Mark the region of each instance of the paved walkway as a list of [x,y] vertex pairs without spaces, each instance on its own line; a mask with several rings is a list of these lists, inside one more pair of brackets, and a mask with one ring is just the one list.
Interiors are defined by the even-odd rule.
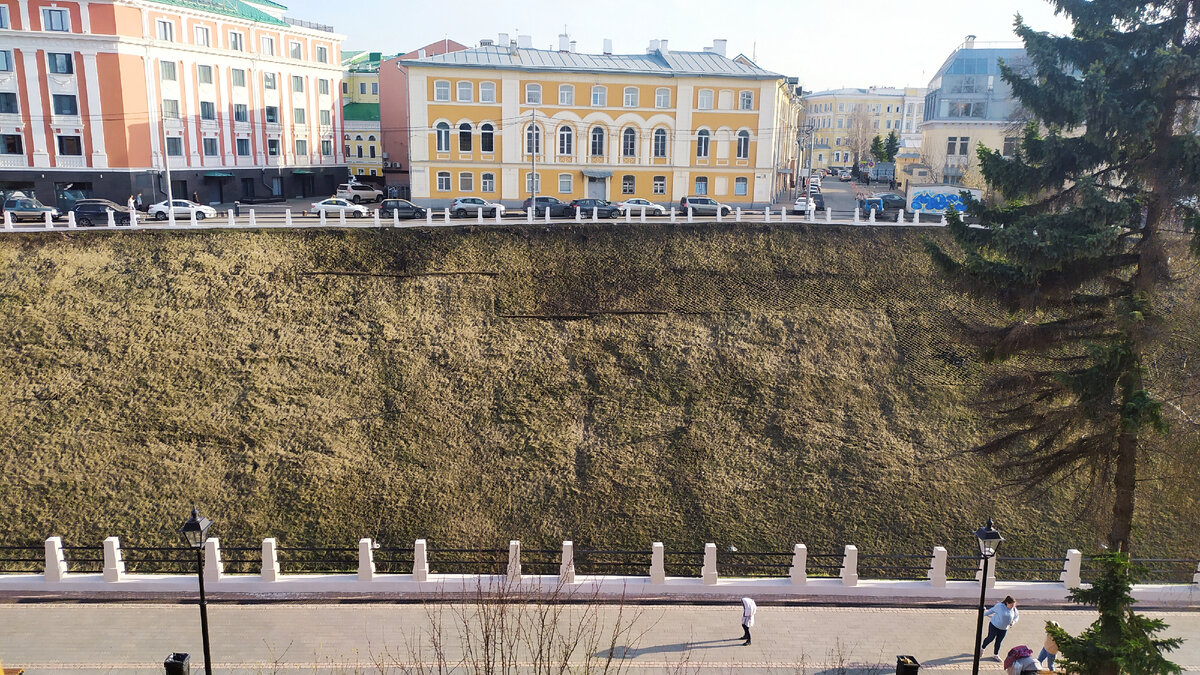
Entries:
[[[610,644],[621,657],[620,669],[629,672],[713,673],[894,673],[896,654],[914,654],[926,671],[969,671],[976,613],[965,609],[760,606],[752,645],[744,648],[739,641],[740,606],[657,605],[617,606],[558,605],[546,615],[527,605],[492,605],[483,622],[523,625],[512,660],[524,671],[533,671],[530,644],[554,644],[557,653],[569,642],[573,667],[581,671],[589,664],[602,669]],[[224,605],[210,605],[211,643],[216,673],[402,673],[420,663],[437,673],[439,647],[448,665],[442,672],[470,670],[460,664],[481,657],[479,616],[472,616],[474,640],[463,639],[462,620],[472,605],[423,604]],[[195,605],[37,603],[0,605],[0,658],[6,667],[23,666],[29,675],[52,673],[163,673],[163,657],[175,651],[191,653],[193,669],[202,664],[198,610]],[[1078,631],[1095,617],[1085,611],[1028,609],[1006,639],[1005,649],[1023,643],[1040,649],[1044,620],[1055,619],[1070,631]],[[1200,671],[1200,612],[1151,612],[1171,624],[1169,634],[1190,638],[1173,659],[1187,670]],[[984,672],[1000,674],[999,664],[985,660]],[[440,641],[432,627],[441,625]]]

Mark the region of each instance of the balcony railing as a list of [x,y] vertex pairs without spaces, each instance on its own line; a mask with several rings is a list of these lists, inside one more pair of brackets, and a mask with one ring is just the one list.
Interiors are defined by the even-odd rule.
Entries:
[[5,168],[24,168],[29,166],[29,164],[27,156],[23,154],[0,154],[0,167]]
[[84,156],[68,155],[58,155],[55,161],[57,168],[86,168],[87,164]]
[[289,17],[284,17],[284,21],[289,24],[294,26],[331,33],[335,32],[333,26],[306,21]]

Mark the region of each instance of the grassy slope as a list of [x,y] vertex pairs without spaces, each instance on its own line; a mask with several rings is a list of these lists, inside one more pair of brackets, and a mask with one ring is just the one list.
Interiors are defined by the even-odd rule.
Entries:
[[[1094,522],[1074,520],[1070,500],[1061,495],[1037,501],[995,492],[987,467],[949,454],[978,440],[985,428],[963,405],[979,367],[938,335],[951,311],[983,311],[936,279],[913,230],[602,226],[550,232],[503,229],[417,231],[156,233],[5,237],[0,242],[0,498],[0,543],[35,542],[52,533],[86,544],[113,533],[133,542],[164,541],[194,501],[219,522],[221,537],[242,543],[273,535],[286,544],[349,544],[366,535],[397,544],[423,535],[435,546],[525,540],[527,547],[573,538],[579,546],[694,547],[705,541],[782,551],[798,540],[823,551],[851,542],[865,549],[924,551],[938,543],[966,553],[967,532],[990,513],[1006,526],[1014,550],[1049,555],[1097,541]],[[1156,552],[1192,555],[1200,548],[1195,491],[1196,436],[1185,422],[1165,442],[1172,455],[1143,474],[1157,479],[1141,504],[1142,542]],[[1178,337],[1160,360],[1175,382],[1198,379],[1194,285],[1180,292],[1171,327]]]

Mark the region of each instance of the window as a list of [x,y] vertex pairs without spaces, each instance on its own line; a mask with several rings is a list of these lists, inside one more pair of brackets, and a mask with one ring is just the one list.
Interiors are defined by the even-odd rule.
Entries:
[[839,117],[837,120],[837,128],[844,128],[843,124],[844,122],[844,118]]
[[330,110],[326,109],[319,110],[319,121],[322,126],[332,126],[332,115]]
[[200,118],[203,120],[216,120],[215,109],[215,103],[210,101],[200,101]]
[[459,152],[471,152],[472,148],[472,131],[470,123],[463,123],[459,125]]
[[698,91],[698,109],[703,110],[711,110],[713,107],[713,91],[708,89],[703,89]]
[[635,194],[635,179],[633,175],[624,175],[622,178],[622,194]]
[[526,127],[526,154],[541,154],[541,130],[537,125],[531,124]]
[[229,49],[237,51],[244,51],[244,37],[242,33],[237,31],[229,31]]
[[845,104],[843,103],[839,103],[838,106],[838,112],[844,112],[845,110]]
[[535,191],[540,192],[540,173],[536,174],[534,173],[526,173],[526,191],[531,193]]
[[748,159],[749,155],[750,135],[748,131],[744,130],[738,132],[737,136],[736,157],[738,159]]
[[160,73],[162,81],[177,81],[176,66],[175,62],[171,61],[162,61],[160,64]]
[[22,139],[21,135],[7,134],[0,136],[0,154],[24,154]]
[[948,137],[947,142],[947,146],[946,155],[955,155],[957,152],[957,137]]
[[273,38],[266,36],[260,38],[261,48],[261,52],[266,55],[273,56],[275,55],[275,43]]
[[304,92],[305,88],[305,79],[301,76],[292,76],[292,86],[293,92],[300,93]]
[[178,157],[183,155],[183,150],[182,137],[166,137],[166,155],[172,157]]
[[248,104],[233,104],[233,117],[235,122],[249,122],[248,113]]
[[653,156],[657,158],[665,158],[667,155],[667,130],[659,128],[654,131],[652,144],[653,148]]
[[741,91],[739,94],[739,109],[744,110],[754,110],[753,91]]
[[15,92],[0,92],[0,114],[18,114],[19,110],[17,102],[17,96]]
[[316,60],[320,63],[328,63],[328,49],[323,46],[316,46]]
[[698,176],[695,180],[695,195],[708,195],[708,178],[704,176]]
[[625,87],[623,91],[623,99],[624,107],[637,107],[639,102],[639,93],[637,87]]
[[635,157],[637,140],[636,133],[633,128],[626,128],[622,134],[622,157]]
[[234,87],[246,87],[246,75],[245,70],[239,69],[231,69],[231,82]]
[[365,82],[360,82],[360,95],[364,95],[366,94],[367,86]]
[[325,139],[321,141],[321,154],[324,156],[333,156],[333,149],[332,140]]
[[300,42],[292,41],[289,45],[289,54],[291,58],[296,59],[302,59],[302,46]]
[[656,108],[666,108],[670,106],[670,88],[657,88],[655,94],[655,104]]
[[606,87],[597,85],[592,87],[591,92],[591,106],[606,106]]
[[451,187],[451,177],[449,172],[438,172],[436,176],[437,181],[437,185],[436,189],[439,191],[450,191]]
[[559,128],[558,137],[558,154],[563,155],[569,155],[573,154],[573,131],[571,127],[565,125]]
[[215,138],[202,138],[203,155],[213,157],[219,155],[218,140]]
[[439,80],[434,82],[434,100],[436,101],[443,102],[450,101],[450,82],[445,80]]
[[558,96],[558,101],[560,106],[574,106],[574,86],[569,84],[559,85]]
[[603,127],[596,126],[591,130],[591,156],[604,156],[604,132]]
[[1012,157],[1016,155],[1020,142],[1020,137],[1010,136],[1004,138],[1003,143],[1002,155],[1006,157]]
[[8,10],[7,6],[0,6],[0,29],[6,29],[10,27],[9,19],[8,14]]
[[158,39],[163,41],[174,42],[174,24],[169,21],[160,19],[156,21],[157,33]]
[[207,65],[197,65],[197,79],[200,84],[213,84],[213,71],[211,66]]
[[11,72],[13,69],[13,61],[12,52],[7,50],[0,50],[0,72]]
[[363,148],[360,144],[356,148],[356,154],[357,158],[363,158]]
[[[72,54],[68,53],[48,53],[49,72],[57,74],[73,74],[73,61]],[[174,80],[174,64],[171,62],[172,70],[172,76],[170,79]]]
[[275,124],[279,123],[279,110],[277,106],[265,106],[265,121],[268,123]]
[[480,126],[481,134],[481,152],[486,153],[490,153],[494,152],[494,129],[492,125],[486,123]]
[[748,179],[745,177],[736,177],[734,185],[734,194],[738,196],[744,196],[748,194]]
[[43,30],[50,31],[69,31],[69,19],[67,10],[63,9],[42,9]]
[[658,195],[666,195],[666,180],[665,176],[653,176],[653,194]]
[[342,83],[342,94],[346,96],[349,92],[349,83],[344,81]]
[[57,94],[53,96],[53,110],[55,115],[78,115],[77,98],[73,95],[61,95]]
[[[308,154],[307,139],[295,139],[295,154],[298,160],[306,158]],[[239,139],[240,142],[243,139]]]
[[558,192],[561,194],[571,194],[573,191],[573,184],[572,175],[568,173],[560,173],[558,177]]
[[77,136],[58,136],[58,153],[62,155],[68,155],[77,156],[82,155],[82,148],[81,137]]
[[481,82],[479,86],[479,97],[481,103],[496,103],[496,90],[494,82]]
[[210,32],[208,27],[200,26],[195,26],[193,34],[195,45],[209,47],[211,44]]
[[435,143],[437,152],[450,152],[450,128],[448,123],[444,122],[439,122],[435,128]]
[[985,116],[985,102],[949,102],[948,117],[955,118],[981,118]]
[[280,141],[277,139],[267,139],[267,154],[270,156],[278,156],[280,153]]
[[[464,102],[468,102],[472,101],[473,86],[471,82],[467,81],[461,81],[457,83],[457,101]],[[372,93],[378,93],[376,91]]]
[[[301,107],[302,108],[294,108],[293,115],[293,120],[295,124],[306,124],[306,109]],[[236,110],[236,104],[235,106],[235,112]],[[236,120],[236,113],[235,118]]]
[[481,192],[488,193],[495,192],[495,179],[493,173],[483,173],[481,176]]
[[969,137],[960,137],[959,154],[965,156],[968,154],[969,148]]
[[709,158],[710,132],[706,130],[700,130],[697,135],[696,154],[697,158]]
[[276,90],[276,73],[263,73],[263,83],[264,89],[269,90]]
[[526,84],[525,99],[526,104],[541,104],[541,86],[538,84]]
[[321,78],[323,79],[318,79],[318,93],[322,95],[330,95],[330,80]]
[[460,172],[459,177],[460,186],[459,187],[460,191],[465,192],[473,192],[473,174],[469,172]]

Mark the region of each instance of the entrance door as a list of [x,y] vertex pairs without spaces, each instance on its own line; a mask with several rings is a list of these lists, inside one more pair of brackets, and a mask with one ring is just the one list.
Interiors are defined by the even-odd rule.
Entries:
[[276,197],[282,196],[283,192],[283,182],[281,177],[277,176],[272,178],[272,195]]
[[605,200],[607,196],[606,189],[606,179],[602,178],[588,177],[587,196],[588,198]]

